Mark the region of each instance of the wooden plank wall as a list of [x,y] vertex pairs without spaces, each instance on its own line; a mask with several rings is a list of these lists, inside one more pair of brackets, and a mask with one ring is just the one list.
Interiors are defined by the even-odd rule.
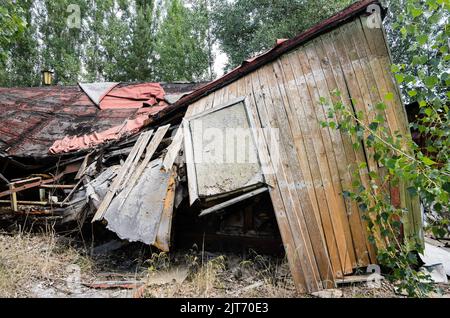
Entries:
[[[338,98],[348,105],[352,104],[357,111],[362,110],[370,120],[374,115],[374,105],[382,100],[388,92],[394,92],[394,99],[390,101],[385,114],[390,131],[407,132],[406,114],[402,105],[398,89],[390,73],[390,57],[382,29],[366,28],[365,17],[360,17],[330,32],[316,38],[295,50],[284,55],[273,62],[214,92],[191,105],[186,117],[223,104],[235,98],[245,96],[247,104],[251,111],[251,121],[265,141],[259,148],[260,156],[268,159],[276,173],[265,176],[269,184],[272,201],[294,279],[300,292],[310,292],[333,286],[336,279],[351,273],[356,268],[376,262],[375,247],[370,244],[367,238],[366,225],[357,206],[343,198],[342,191],[351,187],[353,171],[358,170],[357,162],[367,161],[369,170],[378,171],[376,163],[368,157],[363,148],[355,150],[349,137],[336,130],[321,128],[320,121],[327,119],[327,109],[319,101],[320,96],[336,102]],[[279,130],[278,147],[270,146],[270,134],[262,128],[275,128]],[[359,170],[364,185],[369,183],[368,170]],[[340,97],[331,94],[336,90],[342,92]],[[277,154],[281,164],[276,165]],[[279,154],[273,153],[278,148]]]

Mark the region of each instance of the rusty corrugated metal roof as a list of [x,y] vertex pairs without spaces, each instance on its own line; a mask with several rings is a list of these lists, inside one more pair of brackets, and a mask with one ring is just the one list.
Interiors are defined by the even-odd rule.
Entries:
[[[101,109],[93,103],[87,95],[77,86],[52,86],[48,87],[22,88],[0,88],[0,152],[10,156],[23,157],[36,157],[40,158],[48,156],[48,151],[55,141],[62,139],[67,136],[80,136],[102,131],[124,123],[128,119],[134,119],[144,112],[155,114],[165,108],[167,104],[159,105],[154,107]],[[169,84],[163,83],[162,86],[166,93],[179,94],[191,91],[200,85],[193,83],[175,83]],[[124,88],[141,87],[143,83],[121,83],[116,88]],[[143,100],[138,100],[138,106],[143,104]],[[130,99],[124,99],[129,105]]]

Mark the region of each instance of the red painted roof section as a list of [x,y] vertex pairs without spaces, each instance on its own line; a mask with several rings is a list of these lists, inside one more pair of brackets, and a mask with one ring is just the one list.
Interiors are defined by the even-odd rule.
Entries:
[[[59,86],[24,88],[0,88],[0,153],[20,157],[37,157],[42,158],[48,156],[49,149],[56,140],[61,140],[68,136],[81,136],[104,132],[114,127],[122,125],[128,120],[139,119],[144,116],[154,115],[167,107],[166,102],[159,102],[155,105],[148,107],[135,108],[139,105],[144,106],[144,102],[152,101],[152,96],[132,95],[133,87],[138,87],[138,92],[142,92],[143,84],[131,84],[121,83],[116,87],[123,96],[132,96],[133,101],[123,98],[124,108],[119,108],[120,104],[115,102],[112,108],[101,109],[93,103],[87,95],[77,86]],[[200,85],[193,83],[182,83],[164,84],[161,84],[166,94],[183,94],[196,88]],[[161,98],[160,91],[156,98]],[[135,105],[130,108],[131,102]]]
[[313,39],[314,38],[343,24],[349,21],[355,17],[365,13],[369,14],[372,12],[367,12],[368,7],[372,4],[380,5],[379,0],[363,0],[353,4],[330,18],[326,19],[304,32],[299,34],[291,39],[284,41],[278,41],[276,46],[264,53],[260,55],[243,62],[241,66],[235,69],[218,79],[203,86],[192,93],[182,98],[162,111],[151,117],[150,122],[154,122],[177,111],[182,111],[191,104],[205,96],[227,85],[252,72],[264,65],[273,61],[282,55]]
[[163,89],[159,83],[144,83],[135,85],[122,87],[116,87],[104,96],[100,103],[100,109],[125,108],[141,108],[144,103],[151,105],[157,104],[159,101],[164,99],[165,93]]

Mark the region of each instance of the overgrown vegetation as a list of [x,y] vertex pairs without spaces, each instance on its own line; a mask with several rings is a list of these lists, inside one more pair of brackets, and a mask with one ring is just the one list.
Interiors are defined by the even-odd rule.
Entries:
[[[428,222],[428,229],[437,237],[443,237],[449,234],[450,219],[449,214],[450,171],[449,152],[449,96],[448,87],[450,83],[450,59],[448,41],[450,32],[448,0],[405,0],[403,9],[396,18],[392,30],[401,34],[401,41],[409,43],[407,54],[410,58],[399,64],[393,64],[392,70],[397,81],[407,95],[405,99],[420,104],[420,114],[410,128],[427,137],[425,145],[418,145],[414,143],[409,132],[391,131],[385,121],[385,115],[395,92],[387,93],[384,101],[375,106],[377,113],[372,118],[368,118],[361,112],[356,112],[351,106],[338,102],[330,106],[329,121],[322,123],[324,126],[338,129],[351,137],[357,149],[363,142],[369,150],[367,156],[385,173],[381,176],[376,167],[367,167],[366,162],[360,163],[354,177],[353,188],[345,191],[344,196],[356,201],[363,212],[371,234],[369,239],[378,246],[378,262],[390,269],[389,278],[396,283],[399,289],[407,292],[409,296],[423,297],[433,290],[428,278],[421,272],[417,270],[418,260],[414,251],[423,252],[423,246],[418,238],[405,234],[402,241],[401,220],[405,220],[415,207],[406,205],[396,206],[392,200],[388,185],[405,188],[412,203],[418,196],[425,208]],[[364,176],[368,171],[368,179],[364,182]],[[435,32],[430,34],[430,25]]]

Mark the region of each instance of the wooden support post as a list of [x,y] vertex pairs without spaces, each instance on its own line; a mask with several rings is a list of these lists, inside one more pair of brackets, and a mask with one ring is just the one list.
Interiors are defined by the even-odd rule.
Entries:
[[40,188],[39,191],[39,195],[40,201],[45,201],[46,199],[46,192],[45,188]]
[[18,210],[17,197],[17,193],[13,191],[14,189],[14,183],[11,183],[9,187],[11,191],[11,207],[14,212],[17,212]]

